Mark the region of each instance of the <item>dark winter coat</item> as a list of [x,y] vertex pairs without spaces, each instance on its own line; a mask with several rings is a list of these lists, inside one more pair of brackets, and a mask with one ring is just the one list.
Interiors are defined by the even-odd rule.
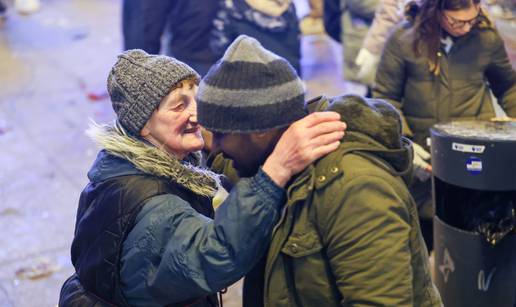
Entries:
[[90,182],[81,196],[72,251],[72,259],[76,272],[63,286],[60,299],[60,306],[91,306],[96,303],[103,307],[107,304],[139,306],[164,306],[168,305],[217,306],[216,298],[209,296],[230,285],[242,277],[257,261],[256,256],[265,253],[273,224],[277,221],[284,198],[282,189],[278,187],[261,171],[254,177],[240,181],[220,207],[214,218],[210,200],[216,190],[210,188],[216,187],[213,175],[187,163],[175,160],[163,152],[125,135],[120,134],[113,129],[108,129],[98,134],[101,143],[107,150],[100,153],[88,175]]
[[218,1],[192,0],[154,0],[150,1],[132,0],[123,0],[123,14],[122,18],[124,46],[125,49],[142,49],[151,54],[165,53],[182,61],[193,67],[199,74],[204,75],[219,57],[210,49],[210,34],[213,27],[213,22],[217,13],[219,5]]
[[414,37],[412,24],[407,22],[396,29],[386,43],[376,76],[376,83],[373,93],[374,97],[385,99],[401,111],[404,118],[404,134],[413,137],[414,142],[426,147],[426,139],[429,135],[429,128],[437,123],[455,120],[488,120],[495,116],[491,93],[495,95],[502,108],[509,116],[516,117],[516,72],[512,67],[506,52],[503,41],[496,29],[489,27],[475,27],[467,34],[456,39],[448,53],[442,45],[439,55],[440,74],[436,75],[431,72],[426,57],[415,55],[412,44]]
[[287,10],[283,12],[280,16],[270,16],[255,9],[250,6],[243,0],[238,0],[228,1],[222,0],[220,3],[220,9],[214,22],[214,27],[211,38],[211,47],[216,54],[221,57],[228,46],[240,35],[244,34],[252,37],[256,39],[267,49],[283,57],[301,74],[301,42],[299,25],[294,4],[292,2]]

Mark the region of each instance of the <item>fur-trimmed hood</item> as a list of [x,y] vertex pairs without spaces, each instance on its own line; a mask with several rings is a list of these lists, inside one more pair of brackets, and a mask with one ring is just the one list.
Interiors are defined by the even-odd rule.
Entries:
[[[391,105],[383,100],[366,98],[353,95],[345,95],[331,98],[320,96],[308,102],[307,106],[310,112],[319,111],[333,111],[339,113],[342,119],[347,125],[346,133],[339,150],[335,151],[342,154],[350,152],[367,156],[373,156],[384,161],[386,165],[379,165],[394,176],[401,176],[407,184],[411,181],[412,165],[413,154],[411,141],[401,135],[401,118],[399,112]],[[338,155],[336,152],[329,155]]]
[[[97,158],[97,160],[88,174],[89,178],[93,181],[106,179],[112,177],[131,174],[147,174],[169,179],[198,195],[210,197],[214,197],[220,185],[219,175],[212,172],[199,166],[200,157],[200,153],[192,153],[185,159],[181,161],[171,156],[164,151],[140,139],[128,135],[120,125],[100,125],[93,123],[86,133],[103,149]],[[105,153],[118,158],[114,163],[108,163],[105,161],[107,158]]]

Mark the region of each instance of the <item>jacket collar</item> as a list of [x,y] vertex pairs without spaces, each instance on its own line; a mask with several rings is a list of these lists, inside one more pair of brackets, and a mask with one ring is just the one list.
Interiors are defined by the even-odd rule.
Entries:
[[96,159],[93,164],[88,173],[88,179],[92,182],[98,182],[106,180],[115,177],[125,176],[132,175],[140,175],[145,173],[139,170],[132,164],[128,161],[118,157],[110,154],[106,150],[102,149],[97,155]]
[[168,179],[201,196],[213,197],[217,191],[220,182],[219,176],[212,172],[198,166],[200,159],[200,154],[192,154],[185,160],[178,160],[162,150],[128,134],[118,125],[101,125],[93,124],[88,131],[88,134],[102,149],[87,176],[94,182],[114,177],[128,175],[147,174]]
[[412,170],[412,159],[413,155],[411,141],[401,135],[401,118],[397,110],[390,104],[382,100],[364,98],[352,95],[329,98],[323,96],[317,97],[306,104],[310,112],[330,110],[338,112],[341,116],[343,121],[347,123],[348,128],[339,148],[316,163],[316,170],[312,174],[316,177],[312,179],[313,186],[317,189],[324,186],[335,178],[341,175],[342,170],[338,168],[339,162],[344,154],[351,153],[358,154],[373,161],[378,166],[383,168],[394,176],[401,176],[406,183],[410,183]]

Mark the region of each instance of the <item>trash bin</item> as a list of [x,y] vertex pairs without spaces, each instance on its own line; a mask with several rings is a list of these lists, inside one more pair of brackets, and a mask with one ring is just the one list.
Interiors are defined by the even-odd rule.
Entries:
[[435,260],[434,271],[435,281],[446,307],[471,307],[475,306],[490,307],[516,307],[516,233],[515,229],[516,191],[516,122],[497,122],[465,121],[439,124],[430,129],[433,174],[432,181],[435,213],[434,222],[434,244]]

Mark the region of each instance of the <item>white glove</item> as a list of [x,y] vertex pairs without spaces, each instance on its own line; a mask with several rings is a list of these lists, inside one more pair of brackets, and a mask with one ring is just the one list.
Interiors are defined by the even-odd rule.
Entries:
[[414,157],[413,156],[414,171],[414,175],[420,179],[421,181],[425,181],[429,179],[431,175],[432,171],[431,165],[427,162],[431,157],[430,153],[428,152],[422,147],[416,143],[413,143]]
[[355,65],[359,66],[359,70],[357,74],[357,78],[361,80],[364,84],[372,85],[374,82],[376,71],[380,60],[380,56],[372,53],[365,48],[361,48],[355,60]]

